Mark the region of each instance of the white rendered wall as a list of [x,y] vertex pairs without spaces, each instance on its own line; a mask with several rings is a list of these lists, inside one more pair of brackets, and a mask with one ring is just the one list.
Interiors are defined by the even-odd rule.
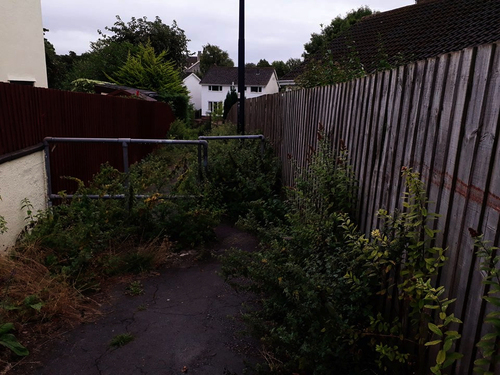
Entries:
[[47,207],[46,197],[47,193],[46,186],[46,178],[44,156],[43,150],[33,154],[11,161],[0,164],[0,195],[2,199],[0,202],[0,214],[4,217],[7,222],[8,231],[4,234],[0,234],[0,254],[5,251],[8,247],[14,245],[18,235],[23,229],[26,224],[25,220],[26,212],[21,211],[21,202],[24,198],[28,198],[34,209],[34,213]]
[[36,87],[47,87],[47,80],[41,7],[40,0],[0,0],[0,81],[7,82],[11,80],[30,81],[34,81]]
[[230,85],[222,86],[222,91],[209,91],[209,85],[201,85],[201,101],[202,115],[209,114],[209,102],[224,102],[226,96],[230,89]]
[[[205,115],[209,113],[209,102],[224,102],[227,94],[230,90],[231,86],[229,85],[226,86],[222,85],[222,91],[209,91],[209,85],[201,85],[201,102],[202,114]],[[267,85],[263,87],[262,92],[251,92],[251,86],[246,86],[245,94],[245,98],[248,99],[259,97],[263,95],[276,93],[279,92],[279,87],[274,73]]]
[[271,78],[268,83],[266,87],[263,90],[263,94],[271,94],[278,93],[279,91],[279,86],[276,74],[272,74]]
[[201,90],[202,86],[198,83],[200,83],[200,78],[199,78],[193,74],[191,74],[183,80],[184,86],[188,89],[190,98],[190,103],[193,104],[194,108],[197,110],[201,109]]

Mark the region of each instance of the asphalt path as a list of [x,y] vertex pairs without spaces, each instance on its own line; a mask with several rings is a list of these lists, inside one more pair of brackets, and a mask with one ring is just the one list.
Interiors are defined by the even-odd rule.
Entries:
[[[238,318],[242,310],[242,303],[248,300],[251,296],[234,292],[217,273],[221,265],[215,257],[205,261],[196,261],[159,271],[158,275],[141,280],[145,292],[137,297],[124,294],[126,284],[117,285],[110,294],[109,301],[104,305],[102,318],[95,322],[79,326],[58,339],[42,360],[33,369],[33,374],[46,375],[66,375],[167,374],[240,375],[249,371],[245,362],[254,363],[259,359],[256,342],[239,334],[244,326]],[[238,247],[250,251],[257,247],[257,239],[230,226],[219,226],[216,231],[219,240],[213,252],[220,254],[230,247]],[[118,335],[129,334],[134,340],[119,348],[110,346],[111,340]]]

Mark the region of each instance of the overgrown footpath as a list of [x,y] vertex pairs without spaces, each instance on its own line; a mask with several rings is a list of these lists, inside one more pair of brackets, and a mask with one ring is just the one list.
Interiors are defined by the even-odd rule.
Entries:
[[[195,152],[185,147],[173,146],[159,148],[143,161],[132,167],[129,174],[125,175],[108,165],[103,165],[100,172],[87,184],[70,177],[77,184],[76,198],[69,200],[61,191],[62,203],[42,212],[33,212],[29,201],[25,200],[22,207],[26,214],[27,230],[7,256],[0,258],[0,345],[9,349],[0,351],[0,359],[5,367],[13,365],[41,339],[79,322],[94,319],[97,312],[95,293],[112,278],[127,274],[138,274],[162,266],[171,254],[184,250],[197,249],[200,258],[211,254],[203,250],[215,240],[214,228],[223,221],[230,221],[246,213],[251,201],[280,192],[279,167],[269,148],[264,156],[260,152],[260,143],[253,141],[230,141],[210,143],[210,168],[207,175],[200,180]],[[198,136],[197,132],[178,122],[171,133],[179,138]],[[86,194],[106,195],[125,194],[125,200],[87,199]],[[231,125],[220,125],[210,133],[216,135],[235,134]],[[149,195],[146,199],[133,198],[138,194]],[[165,198],[172,195],[185,197],[174,199]]]
[[[192,154],[181,148],[161,148],[133,168],[127,177],[106,164],[88,185],[76,180],[80,197],[34,215],[28,201],[24,202],[29,228],[11,253],[0,261],[2,303],[0,307],[0,343],[12,350],[2,356],[5,363],[28,353],[22,332],[35,332],[44,335],[62,325],[88,319],[94,308],[92,296],[108,278],[126,273],[139,273],[162,265],[168,253],[188,248],[202,248],[214,238],[214,229],[223,219],[259,236],[262,242],[260,251],[252,252],[234,249],[222,256],[222,275],[234,288],[253,292],[258,298],[245,315],[248,331],[259,340],[264,363],[254,369],[262,373],[289,374],[442,374],[463,356],[455,351],[461,320],[449,311],[454,299],[435,281],[446,260],[446,251],[435,245],[434,214],[427,211],[428,202],[419,175],[403,167],[402,177],[406,186],[402,211],[391,213],[379,210],[380,226],[367,237],[359,232],[353,219],[356,207],[356,185],[346,149],[332,150],[325,134],[319,134],[319,148],[312,153],[308,167],[297,167],[294,187],[282,189],[280,182],[280,168],[270,149],[262,156],[258,143],[235,141],[210,143],[209,173],[198,181],[198,168]],[[475,361],[475,371],[491,375],[499,359],[500,315],[496,309],[485,321],[492,329],[478,344],[482,358]],[[479,234],[471,233],[475,238],[490,294],[485,301],[500,307],[500,276],[496,266],[499,260],[496,250],[483,241]],[[84,194],[126,194],[123,200],[87,199]],[[196,132],[179,122],[172,129],[177,137],[187,137]],[[232,126],[218,126],[214,134],[235,134]],[[164,194],[190,196],[182,199],[165,199]],[[149,194],[147,199],[134,199],[135,194]]]

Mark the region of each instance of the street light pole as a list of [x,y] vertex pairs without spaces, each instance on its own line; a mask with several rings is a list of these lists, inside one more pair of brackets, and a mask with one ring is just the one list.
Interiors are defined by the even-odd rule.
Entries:
[[238,111],[238,132],[243,135],[245,134],[245,13],[245,0],[240,0],[239,5],[239,29],[238,52],[238,90],[239,94]]

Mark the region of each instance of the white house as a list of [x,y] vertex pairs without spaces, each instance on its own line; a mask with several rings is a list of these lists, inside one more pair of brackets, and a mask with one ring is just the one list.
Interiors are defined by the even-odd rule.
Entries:
[[201,109],[201,88],[200,83],[201,79],[194,73],[190,73],[183,79],[183,83],[189,92],[190,99],[190,103],[194,106],[195,110]]
[[[47,80],[41,9],[40,0],[0,0],[0,82],[7,82],[47,88]],[[8,231],[0,235],[0,254],[10,246],[14,245],[17,237],[26,224],[26,212],[21,211],[21,201],[27,198],[33,206],[33,212],[45,209],[47,204],[46,189],[45,160],[43,151],[36,151],[25,156],[14,158],[0,154],[0,213],[7,222]]]
[[[221,67],[213,66],[200,81],[201,89],[201,102],[202,114],[209,114],[217,108],[221,108],[228,92],[233,88],[238,91],[238,67]],[[274,68],[245,68],[245,98],[252,98],[260,96],[279,92],[279,87],[276,73]]]
[[26,84],[39,87],[47,87],[47,79],[44,44],[41,7],[40,0],[0,0],[0,81],[21,84]]

